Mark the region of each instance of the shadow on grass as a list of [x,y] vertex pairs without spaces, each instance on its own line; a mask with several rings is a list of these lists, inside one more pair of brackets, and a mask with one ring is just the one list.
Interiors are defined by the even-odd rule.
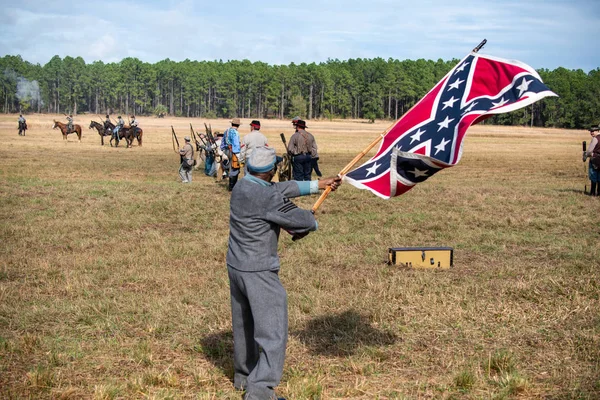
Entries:
[[378,329],[372,326],[368,317],[353,310],[349,310],[340,314],[323,316],[315,318],[307,323],[305,329],[292,333],[310,349],[312,353],[316,355],[337,356],[346,356],[354,354],[363,347],[374,346],[386,346],[391,345],[396,342],[397,337],[394,333]]
[[589,188],[589,185],[586,189],[585,193],[584,190],[585,187],[580,190],[581,189],[575,189],[571,188],[567,189],[568,188],[562,189],[557,189],[558,192],[563,193],[569,193],[567,192],[573,193],[577,193],[583,195],[589,195],[590,186]]
[[200,348],[199,350],[214,366],[218,368],[233,382],[234,369],[233,364],[233,335],[231,330],[213,333],[201,339]]

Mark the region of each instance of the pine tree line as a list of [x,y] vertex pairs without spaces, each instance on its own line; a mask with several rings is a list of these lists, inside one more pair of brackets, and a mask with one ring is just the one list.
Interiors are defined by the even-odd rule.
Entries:
[[[81,58],[55,56],[43,66],[25,61],[19,56],[0,57],[1,84],[0,91],[0,110],[6,113],[17,112],[82,113],[167,114],[186,117],[223,118],[239,117],[282,118],[299,115],[307,119],[324,118],[397,119],[436,84],[458,61],[370,59],[329,60],[321,63],[278,65],[247,61],[172,61],[168,59],[152,64],[143,62],[136,58],[126,58],[117,63],[105,63],[98,61],[88,64]],[[586,128],[600,123],[600,68],[588,72],[558,68],[552,71],[544,69],[538,71],[545,83],[561,97],[546,99],[524,109],[493,117],[491,123],[510,125],[527,125],[564,128]]]

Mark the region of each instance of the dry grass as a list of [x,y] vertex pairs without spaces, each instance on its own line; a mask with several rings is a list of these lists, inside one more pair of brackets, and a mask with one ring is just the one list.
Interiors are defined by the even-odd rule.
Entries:
[[[580,157],[581,141],[589,138],[586,132],[485,126],[471,128],[462,161],[397,199],[385,201],[346,185],[328,199],[318,213],[320,231],[298,242],[281,237],[282,279],[289,293],[290,338],[284,378],[277,392],[290,399],[385,398],[410,399],[507,399],[511,398],[596,399],[600,390],[599,241],[598,199],[581,195],[586,182]],[[81,144],[72,136],[64,143],[59,132],[50,130],[53,115],[29,115],[27,137],[17,136],[15,115],[0,115],[0,398],[118,399],[139,398],[239,399],[232,386],[231,329],[225,258],[228,228],[228,194],[222,186],[195,171],[193,185],[178,184],[178,157],[171,149],[170,124],[182,136],[207,121],[218,131],[229,125],[225,120],[140,118],[145,145],[129,149],[101,147],[99,136],[88,128],[90,118],[77,117],[85,132]],[[336,173],[390,123],[367,124],[360,121],[308,121],[320,145],[321,169],[328,176]],[[404,270],[384,264],[389,246],[452,246],[455,250],[455,269],[441,272]],[[280,154],[283,148],[278,133],[292,134],[290,122],[265,120],[263,130]],[[297,203],[309,208],[316,198],[301,198]]]

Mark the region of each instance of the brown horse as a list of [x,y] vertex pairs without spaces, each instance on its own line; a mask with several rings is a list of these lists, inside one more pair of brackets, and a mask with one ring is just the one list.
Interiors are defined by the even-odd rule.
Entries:
[[127,142],[127,147],[131,147],[134,139],[137,139],[138,142],[138,146],[142,146],[143,129],[142,131],[142,129],[138,127],[137,129],[137,133],[135,134],[134,135],[133,130],[129,125],[125,125],[122,129],[124,131],[124,135]]
[[[54,124],[52,129],[60,128],[64,140],[67,140],[67,124],[63,123],[59,121],[53,120]],[[73,133],[77,133],[78,139],[80,142],[81,140],[82,130],[80,125],[74,123],[73,128],[73,130],[68,134]]]
[[27,124],[26,122],[18,122],[18,134],[21,136],[25,136],[25,131],[28,129]]
[[114,129],[114,126],[111,122],[103,124],[92,120],[90,124],[89,129],[91,129],[95,128],[98,132],[101,138],[101,145],[104,145],[104,136],[108,136],[112,135],[112,129]]

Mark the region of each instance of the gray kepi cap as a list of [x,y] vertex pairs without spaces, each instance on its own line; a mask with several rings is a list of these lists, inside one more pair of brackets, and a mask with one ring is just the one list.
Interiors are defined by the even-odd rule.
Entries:
[[269,147],[262,146],[258,146],[252,150],[252,152],[248,160],[247,165],[249,171],[254,172],[261,173],[270,171],[274,168],[276,161],[276,153],[274,149]]

